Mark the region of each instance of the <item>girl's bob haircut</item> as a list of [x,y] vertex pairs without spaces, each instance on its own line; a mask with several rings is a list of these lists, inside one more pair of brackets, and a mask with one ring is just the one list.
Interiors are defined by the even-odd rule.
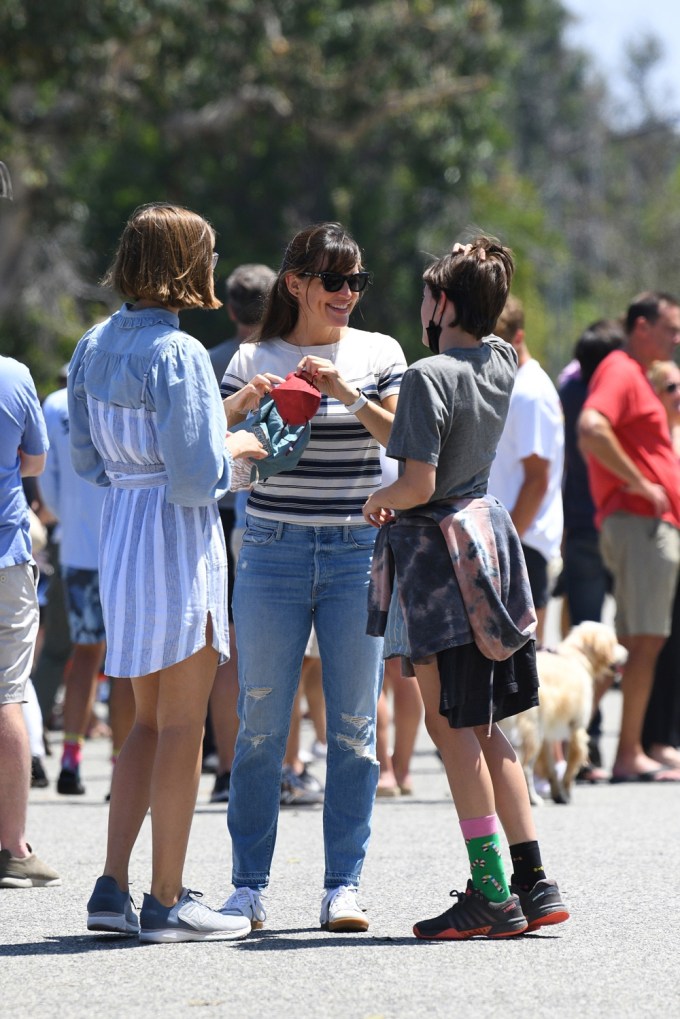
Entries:
[[102,285],[112,287],[123,297],[134,300],[148,300],[163,306],[180,309],[196,308],[215,309],[222,306],[214,291],[213,256],[215,241],[215,232],[209,223],[199,215],[183,207],[164,203],[149,203],[136,209],[124,228],[113,263],[102,280]]

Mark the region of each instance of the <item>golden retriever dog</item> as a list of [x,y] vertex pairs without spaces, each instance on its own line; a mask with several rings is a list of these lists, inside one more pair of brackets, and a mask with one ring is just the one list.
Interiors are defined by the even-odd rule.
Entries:
[[[627,651],[618,641],[612,628],[604,623],[586,621],[574,627],[553,651],[537,650],[537,666],[539,678],[539,706],[503,720],[500,725],[517,752],[525,773],[531,804],[540,806],[543,801],[534,788],[534,766],[540,758],[550,785],[552,798],[556,803],[569,803],[574,777],[587,761],[588,749],[587,728],[591,720],[595,689],[607,689],[618,670],[626,663]],[[557,775],[553,748],[555,742],[567,743],[566,769],[562,778]]]

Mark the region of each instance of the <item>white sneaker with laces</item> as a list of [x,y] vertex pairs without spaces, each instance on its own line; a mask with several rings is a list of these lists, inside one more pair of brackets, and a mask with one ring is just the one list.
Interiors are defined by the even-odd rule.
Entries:
[[220,908],[219,912],[226,916],[243,916],[249,919],[251,924],[251,930],[258,930],[262,928],[266,919],[266,912],[262,904],[262,893],[258,890],[243,886],[236,889]]
[[366,931],[369,926],[369,922],[364,912],[358,904],[357,899],[358,888],[351,886],[341,885],[341,886],[325,890],[322,901],[320,919],[322,929],[335,932],[359,932]]

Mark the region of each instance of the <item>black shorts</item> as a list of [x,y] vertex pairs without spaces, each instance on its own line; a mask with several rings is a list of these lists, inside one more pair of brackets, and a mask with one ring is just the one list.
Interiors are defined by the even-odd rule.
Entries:
[[441,688],[439,711],[446,718],[452,728],[467,728],[496,722],[537,705],[539,684],[536,665],[535,641],[531,639],[508,659],[494,662],[485,657],[474,643],[448,649],[437,654]]

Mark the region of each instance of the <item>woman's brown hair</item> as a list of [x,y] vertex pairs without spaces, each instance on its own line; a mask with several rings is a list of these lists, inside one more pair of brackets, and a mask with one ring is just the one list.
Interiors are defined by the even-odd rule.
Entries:
[[114,261],[102,280],[102,285],[114,287],[123,297],[135,300],[149,300],[168,307],[213,309],[221,307],[221,302],[215,297],[212,259],[216,234],[209,223],[197,214],[183,207],[164,203],[151,203],[138,207],[128,221],[121,236]]
[[310,226],[297,233],[289,243],[280,268],[270,291],[261,325],[249,339],[253,341],[266,340],[289,335],[296,325],[299,313],[298,302],[288,289],[286,275],[325,271],[347,274],[354,272],[356,267],[361,268],[361,252],[357,244],[340,224],[330,222]]

